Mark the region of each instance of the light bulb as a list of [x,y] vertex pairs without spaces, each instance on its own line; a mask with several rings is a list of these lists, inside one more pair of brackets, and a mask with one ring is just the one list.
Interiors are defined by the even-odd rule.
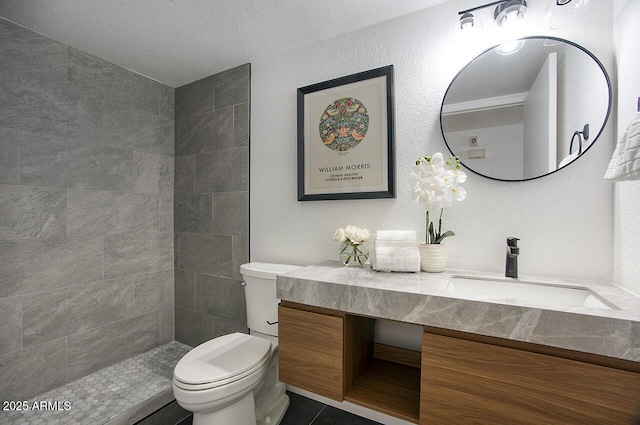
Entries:
[[521,50],[525,43],[525,40],[515,40],[507,42],[502,44],[496,48],[496,53],[504,56],[513,54]]

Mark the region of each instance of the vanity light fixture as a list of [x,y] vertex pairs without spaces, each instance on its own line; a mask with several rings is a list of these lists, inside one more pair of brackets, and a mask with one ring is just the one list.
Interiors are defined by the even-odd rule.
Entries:
[[527,8],[526,1],[524,0],[512,0],[510,1],[504,2],[497,6],[494,13],[494,19],[497,25],[501,26],[510,25],[514,22],[523,18]]
[[468,30],[476,26],[477,26],[478,21],[471,12],[465,12],[460,18],[460,28],[463,30]]
[[[523,18],[527,8],[526,0],[502,0],[489,3],[479,6],[458,12],[460,19],[459,23],[462,30],[467,30],[479,26],[480,22],[472,13],[477,10],[493,6],[497,6],[494,12],[494,20],[496,24],[500,26],[509,25],[513,22]],[[569,2],[573,0],[556,0],[560,2]]]

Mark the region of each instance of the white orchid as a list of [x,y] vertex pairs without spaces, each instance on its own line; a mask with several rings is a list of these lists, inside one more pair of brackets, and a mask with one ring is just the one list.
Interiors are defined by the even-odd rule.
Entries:
[[[445,162],[442,153],[438,152],[432,156],[423,155],[416,159],[414,168],[410,175],[410,188],[412,199],[427,204],[426,220],[427,226],[426,243],[439,244],[445,237],[454,235],[453,231],[441,232],[443,209],[452,205],[454,201],[463,201],[466,197],[467,191],[458,184],[465,182],[467,177],[461,169],[459,158],[452,156]],[[429,218],[430,210],[440,208],[440,217],[437,232]]]

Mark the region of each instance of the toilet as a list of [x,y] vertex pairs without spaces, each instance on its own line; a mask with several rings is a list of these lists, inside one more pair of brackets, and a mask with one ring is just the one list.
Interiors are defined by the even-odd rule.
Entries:
[[289,397],[285,394],[286,385],[278,381],[278,341],[277,308],[279,301],[276,297],[276,276],[300,268],[296,266],[256,262],[241,265],[240,269],[244,282],[249,334],[233,333],[216,338],[199,345],[184,356],[175,366],[172,385],[174,395],[179,405],[193,412],[193,425],[279,425],[289,404]]

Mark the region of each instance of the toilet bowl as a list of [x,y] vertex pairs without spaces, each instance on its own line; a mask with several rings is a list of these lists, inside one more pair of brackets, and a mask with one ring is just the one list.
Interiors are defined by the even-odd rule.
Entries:
[[250,334],[235,333],[219,337],[199,345],[184,356],[175,367],[172,386],[176,402],[185,409],[193,413],[193,425],[275,425],[279,424],[289,404],[289,399],[285,392],[286,386],[278,381],[277,324],[277,306],[279,301],[275,297],[275,277],[299,267],[264,263],[249,263],[241,266],[241,271],[245,280],[245,288]]

